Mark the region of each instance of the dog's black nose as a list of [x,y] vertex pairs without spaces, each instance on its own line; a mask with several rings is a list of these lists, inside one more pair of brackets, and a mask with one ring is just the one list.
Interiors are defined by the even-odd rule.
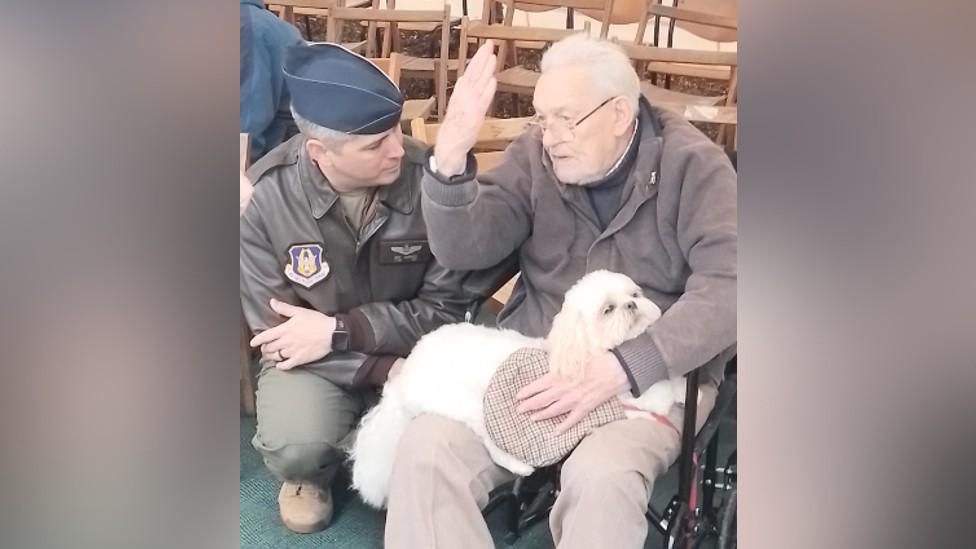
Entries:
[[630,301],[625,304],[625,308],[630,311],[633,311],[637,309],[636,303],[634,301]]

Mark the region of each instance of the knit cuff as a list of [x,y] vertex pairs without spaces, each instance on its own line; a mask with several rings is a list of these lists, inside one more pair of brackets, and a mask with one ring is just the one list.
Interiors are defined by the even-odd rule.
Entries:
[[644,334],[636,338],[625,342],[613,350],[624,369],[630,382],[633,396],[638,397],[655,383],[670,377],[662,355],[650,334]]
[[362,352],[368,352],[375,347],[375,336],[372,328],[366,316],[360,310],[354,309],[347,314],[337,314],[336,317],[343,320],[349,331],[349,351]]
[[460,183],[446,184],[439,181],[429,174],[424,174],[422,181],[422,188],[427,197],[435,203],[442,206],[449,207],[455,207],[467,205],[474,201],[477,195],[477,184],[474,179],[468,180]]
[[[446,179],[430,170],[429,161],[424,161],[424,174],[422,180],[422,190],[432,201],[442,206],[453,207],[466,205],[474,201],[477,195],[478,186],[476,181],[477,165],[473,154],[469,152],[465,172],[456,176]],[[434,153],[432,149],[428,153],[428,159]]]

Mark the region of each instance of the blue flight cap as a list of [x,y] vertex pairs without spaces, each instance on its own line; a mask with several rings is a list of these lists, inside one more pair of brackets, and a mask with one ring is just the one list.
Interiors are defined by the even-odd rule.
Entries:
[[369,60],[340,45],[331,43],[296,44],[288,48],[283,68],[294,110],[302,117],[320,126],[345,133],[360,135],[375,135],[391,129],[399,123],[403,102],[403,96],[390,77]]

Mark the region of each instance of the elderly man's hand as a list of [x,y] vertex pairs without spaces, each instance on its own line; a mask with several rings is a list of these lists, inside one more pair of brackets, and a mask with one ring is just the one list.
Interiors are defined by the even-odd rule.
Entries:
[[336,326],[335,319],[315,310],[299,307],[271,299],[270,306],[276,312],[288,318],[284,323],[264,331],[250,340],[251,347],[260,346],[265,357],[276,362],[276,368],[286,370],[321,359],[331,351],[332,335]]
[[578,381],[571,381],[549,373],[523,388],[515,396],[520,402],[517,411],[521,413],[535,412],[530,418],[535,421],[552,418],[568,413],[567,417],[558,425],[555,431],[556,435],[562,434],[575,425],[591,411],[611,398],[628,389],[629,383],[623,368],[614,354],[608,351],[601,354],[586,366],[584,377]]
[[434,151],[438,172],[446,176],[452,176],[464,172],[468,153],[475,145],[479,131],[495,93],[497,82],[494,76],[497,60],[493,51],[494,45],[492,40],[487,40],[478,50],[457,82],[452,93],[443,123],[439,131]]
[[240,214],[242,216],[249,203],[253,192],[253,186],[243,172],[240,172]]

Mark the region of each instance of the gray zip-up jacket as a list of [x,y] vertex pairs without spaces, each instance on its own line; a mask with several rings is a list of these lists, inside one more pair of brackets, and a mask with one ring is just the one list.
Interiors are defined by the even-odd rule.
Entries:
[[374,216],[357,233],[346,220],[337,196],[305,151],[303,135],[298,134],[266,155],[247,172],[255,187],[252,200],[240,221],[240,287],[244,316],[254,334],[284,322],[269,306],[270,298],[344,318],[350,330],[350,351],[334,351],[321,360],[301,366],[343,387],[381,385],[396,357],[405,357],[421,336],[443,324],[463,321],[466,312],[493,292],[513,266],[501,265],[489,271],[448,270],[432,257],[420,202],[421,165],[426,147],[414,140],[405,137],[401,174],[395,183],[377,188]]
[[645,334],[615,349],[630,378],[633,392],[637,396],[657,381],[705,366],[706,380],[719,384],[736,340],[737,233],[736,174],[724,152],[680,116],[652,107],[642,98],[640,117],[642,131],[636,161],[621,196],[621,208],[602,232],[584,188],[558,183],[537,130],[529,131],[507,148],[502,164],[476,178],[471,173],[446,183],[426,170],[423,182],[423,207],[434,255],[446,266],[463,270],[489,267],[516,251],[522,272],[509,301],[498,316],[499,325],[537,338],[546,335],[569,287],[588,272],[605,269],[629,275],[665,313]]

